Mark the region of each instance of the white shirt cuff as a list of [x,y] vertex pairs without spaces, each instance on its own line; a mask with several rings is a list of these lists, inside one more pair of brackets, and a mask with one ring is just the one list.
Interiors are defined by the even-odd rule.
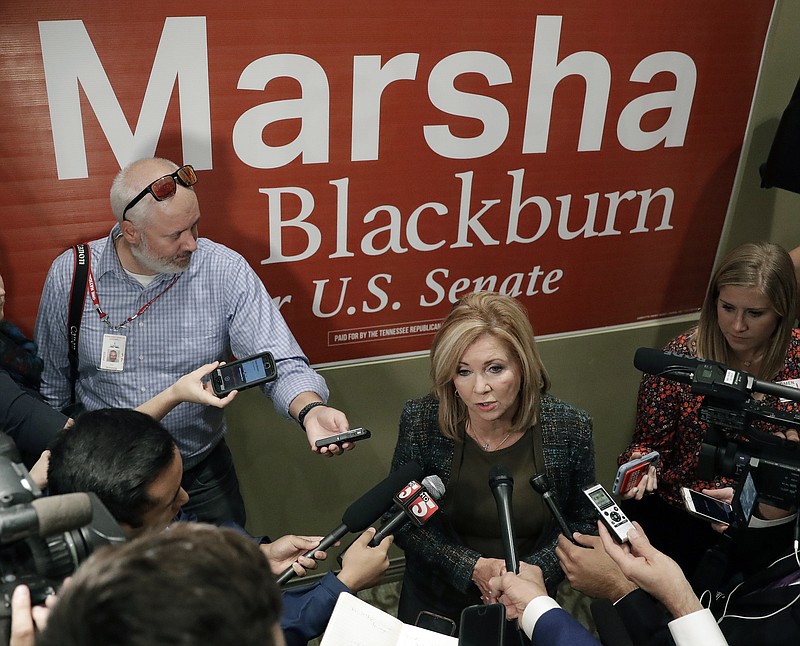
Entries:
[[703,609],[673,620],[667,625],[677,646],[727,646],[728,644],[710,610]]
[[749,528],[763,528],[781,525],[795,520],[797,514],[793,513],[783,518],[768,520],[759,518],[752,514],[748,527]]
[[531,600],[527,605],[524,611],[521,622],[521,627],[530,640],[531,639],[537,620],[549,610],[560,608],[556,600],[548,596],[539,596]]

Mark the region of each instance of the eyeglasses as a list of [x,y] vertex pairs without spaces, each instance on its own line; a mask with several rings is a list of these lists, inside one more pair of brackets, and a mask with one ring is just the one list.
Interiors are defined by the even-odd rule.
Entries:
[[186,187],[192,187],[197,181],[197,177],[192,165],[184,165],[171,174],[162,177],[154,181],[129,202],[123,211],[122,220],[125,220],[125,214],[143,198],[150,193],[156,201],[162,201],[174,196],[177,190],[177,182]]

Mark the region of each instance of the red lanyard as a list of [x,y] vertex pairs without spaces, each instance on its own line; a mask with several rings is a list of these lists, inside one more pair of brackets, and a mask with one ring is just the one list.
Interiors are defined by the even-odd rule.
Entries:
[[88,289],[90,297],[100,318],[111,330],[116,331],[126,326],[142,314],[159,298],[164,294],[173,286],[180,276],[180,274],[176,274],[173,279],[167,287],[141,307],[134,315],[127,318],[124,322],[117,326],[113,326],[108,318],[108,315],[100,308],[98,296],[92,270],[90,267],[88,277]]

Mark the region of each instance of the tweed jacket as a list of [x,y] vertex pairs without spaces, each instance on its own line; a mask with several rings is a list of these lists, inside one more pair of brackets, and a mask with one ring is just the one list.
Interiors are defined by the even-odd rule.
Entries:
[[[545,469],[559,504],[573,531],[596,533],[596,516],[580,488],[596,481],[591,419],[587,413],[546,394],[542,396],[540,420]],[[441,512],[423,527],[403,527],[396,534],[396,542],[405,552],[406,568],[428,573],[444,579],[459,592],[466,593],[472,585],[471,578],[476,563],[481,554],[462,545]],[[392,471],[411,461],[418,461],[426,475],[436,474],[441,478],[446,488],[451,474],[455,443],[442,435],[438,429],[438,401],[431,395],[407,402],[401,415],[398,440],[392,462]],[[543,571],[548,588],[553,589],[564,576],[554,552],[559,530],[554,522],[548,526],[534,553],[523,555],[523,561],[540,566]]]

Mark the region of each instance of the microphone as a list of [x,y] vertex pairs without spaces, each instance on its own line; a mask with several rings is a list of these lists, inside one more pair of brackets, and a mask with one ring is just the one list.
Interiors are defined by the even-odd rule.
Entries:
[[560,508],[551,490],[552,486],[547,475],[543,473],[541,474],[536,474],[530,478],[529,482],[533,489],[542,496],[552,515],[557,522],[563,534],[574,544],[579,545],[573,537],[573,533],[560,509]]
[[494,465],[490,471],[489,484],[496,502],[505,557],[507,571],[519,574],[519,560],[516,549],[511,504],[513,489],[513,477],[507,467],[500,465]]
[[435,501],[440,500],[445,492],[445,487],[439,476],[431,475],[424,478],[421,485],[415,481],[408,482],[410,483],[394,496],[395,507],[400,507],[394,514],[377,532],[369,544],[370,548],[378,546],[386,536],[393,534],[410,519],[418,526],[422,526],[437,512],[439,508]]
[[80,528],[90,523],[93,517],[91,499],[87,493],[70,493],[67,494],[38,498],[29,503],[21,503],[2,510],[0,514],[0,543],[8,543],[35,535],[45,537]]
[[691,382],[694,371],[705,362],[693,357],[671,353],[666,353],[653,348],[639,347],[636,352],[634,358],[634,366],[640,371],[678,381]]
[[703,380],[705,384],[699,394],[707,394],[731,387],[739,387],[749,393],[753,391],[768,394],[800,403],[800,389],[757,379],[751,374],[728,367],[718,362],[664,352],[651,348],[637,348],[634,358],[634,367],[643,372],[688,384],[695,384],[695,372],[702,366],[709,366],[709,369],[717,368],[720,374],[715,380],[713,375],[704,375]]
[[[342,523],[323,538],[318,546],[306,552],[304,556],[313,559],[316,552],[320,550],[324,551],[328,549],[349,532],[360,532],[365,530],[391,507],[394,493],[409,482],[422,476],[423,470],[417,463],[412,461],[404,465],[391,473],[347,508],[342,517]],[[286,583],[297,574],[290,565],[277,579],[279,585]]]

